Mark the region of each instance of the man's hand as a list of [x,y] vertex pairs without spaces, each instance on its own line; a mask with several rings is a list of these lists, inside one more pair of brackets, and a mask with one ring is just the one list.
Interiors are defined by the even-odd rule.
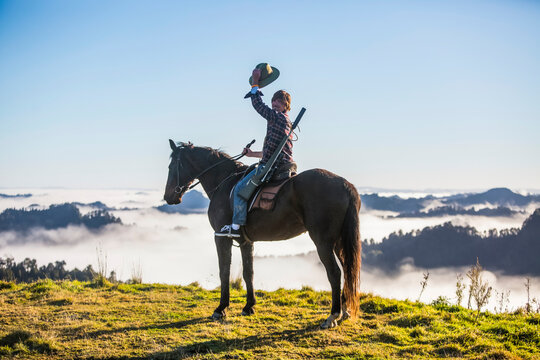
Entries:
[[261,158],[262,158],[262,151],[253,151],[249,148],[244,148],[244,151],[243,149],[242,154],[248,157]]
[[252,85],[258,85],[259,79],[260,79],[261,71],[261,70],[256,68],[256,69],[253,70],[252,75]]

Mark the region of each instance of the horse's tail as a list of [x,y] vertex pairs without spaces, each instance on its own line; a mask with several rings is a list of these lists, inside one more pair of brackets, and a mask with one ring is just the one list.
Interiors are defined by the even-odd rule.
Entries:
[[344,278],[344,284],[343,293],[346,307],[352,317],[356,316],[359,307],[360,285],[361,249],[359,211],[361,206],[361,200],[355,187],[349,183],[345,183],[349,197],[349,203],[342,227],[341,233],[342,241],[341,240],[342,249],[340,249],[342,253]]

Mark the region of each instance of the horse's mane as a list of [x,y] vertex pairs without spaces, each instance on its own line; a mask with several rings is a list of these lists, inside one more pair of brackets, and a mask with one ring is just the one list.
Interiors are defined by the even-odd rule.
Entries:
[[208,154],[209,157],[214,157],[220,160],[229,159],[234,162],[237,168],[247,168],[248,166],[241,162],[233,159],[230,155],[226,153],[220,148],[215,149],[211,147],[203,146],[195,146],[190,142],[186,143],[180,142],[176,144],[181,148],[188,148],[197,151],[202,151]]

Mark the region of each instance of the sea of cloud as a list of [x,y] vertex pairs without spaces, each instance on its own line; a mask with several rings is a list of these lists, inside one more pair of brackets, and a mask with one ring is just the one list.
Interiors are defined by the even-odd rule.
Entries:
[[[52,204],[71,202],[89,203],[100,201],[113,209],[112,214],[120,218],[123,224],[111,224],[97,231],[90,231],[84,227],[76,226],[52,230],[34,229],[25,233],[0,232],[0,256],[11,256],[20,261],[27,257],[36,259],[39,265],[60,260],[66,260],[66,268],[83,268],[90,264],[97,270],[98,256],[108,264],[108,271],[115,271],[119,279],[128,281],[140,266],[144,282],[178,284],[188,284],[196,281],[206,288],[216,288],[219,284],[219,273],[213,234],[206,215],[165,214],[154,207],[163,204],[161,191],[152,190],[77,190],[55,189],[11,189],[0,191],[5,194],[17,194],[32,193],[32,198],[0,198],[0,211],[9,208],[27,208],[32,205],[45,208]],[[263,243],[255,243],[255,288],[273,290],[280,287],[295,288],[307,285],[317,289],[330,290],[324,269],[314,253],[315,247],[306,233],[296,238],[286,241]],[[392,232],[400,230],[405,232],[450,221],[458,225],[471,225],[482,231],[495,228],[500,229],[520,226],[529,214],[522,214],[508,218],[462,216],[412,219],[408,218],[387,218],[396,213],[361,210],[361,238],[379,241]],[[417,300],[420,290],[420,283],[424,269],[417,269],[412,266],[404,266],[397,276],[390,276],[376,270],[364,269],[362,273],[362,290],[388,297]],[[440,296],[455,297],[456,273],[465,273],[467,269],[431,269],[429,282],[421,300],[428,302]],[[526,299],[523,277],[512,277],[486,272],[485,276],[498,292],[510,290],[511,307],[523,306]],[[239,249],[233,248],[232,277],[241,277],[241,258]],[[540,279],[534,278],[532,288],[540,296]],[[94,210],[87,206],[80,209],[84,212]]]
[[[444,297],[452,304],[457,304],[456,289],[457,275],[461,274],[464,278],[463,283],[468,287],[470,283],[465,275],[470,268],[463,267],[428,269],[420,269],[410,264],[402,266],[396,274],[390,275],[376,269],[364,268],[361,272],[361,291],[399,300],[408,299],[414,301],[419,300],[429,304],[440,297]],[[274,290],[280,287],[299,288],[307,284],[317,290],[331,290],[329,285],[324,268],[318,259],[315,253],[300,255],[257,258],[254,267],[256,287],[269,290]],[[508,302],[503,301],[503,309],[514,310],[525,305],[527,301],[527,292],[525,286],[526,276],[510,276],[488,271],[482,271],[482,277],[493,289],[489,303],[483,308],[493,312],[499,308],[499,302],[500,294],[509,292]],[[540,300],[540,277],[532,277],[530,281],[530,296]],[[420,296],[424,274],[429,271],[429,275],[426,288]],[[465,295],[461,305],[467,307],[467,290]]]

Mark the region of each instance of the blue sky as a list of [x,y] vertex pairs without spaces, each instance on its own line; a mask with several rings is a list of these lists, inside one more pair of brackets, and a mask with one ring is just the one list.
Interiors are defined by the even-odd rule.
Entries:
[[168,162],[168,138],[222,149],[234,156],[254,137],[257,141],[253,148],[261,148],[266,125],[244,98],[251,70],[258,62],[268,62],[280,69],[281,77],[264,91],[268,103],[274,90],[285,89],[293,95],[293,118],[303,106],[307,108],[293,153],[301,170],[322,167],[344,176],[358,186],[400,189],[485,189],[501,185],[516,189],[540,189],[540,1],[352,1],[348,2],[296,1],[254,2],[242,1],[0,1],[0,187],[164,188]]

